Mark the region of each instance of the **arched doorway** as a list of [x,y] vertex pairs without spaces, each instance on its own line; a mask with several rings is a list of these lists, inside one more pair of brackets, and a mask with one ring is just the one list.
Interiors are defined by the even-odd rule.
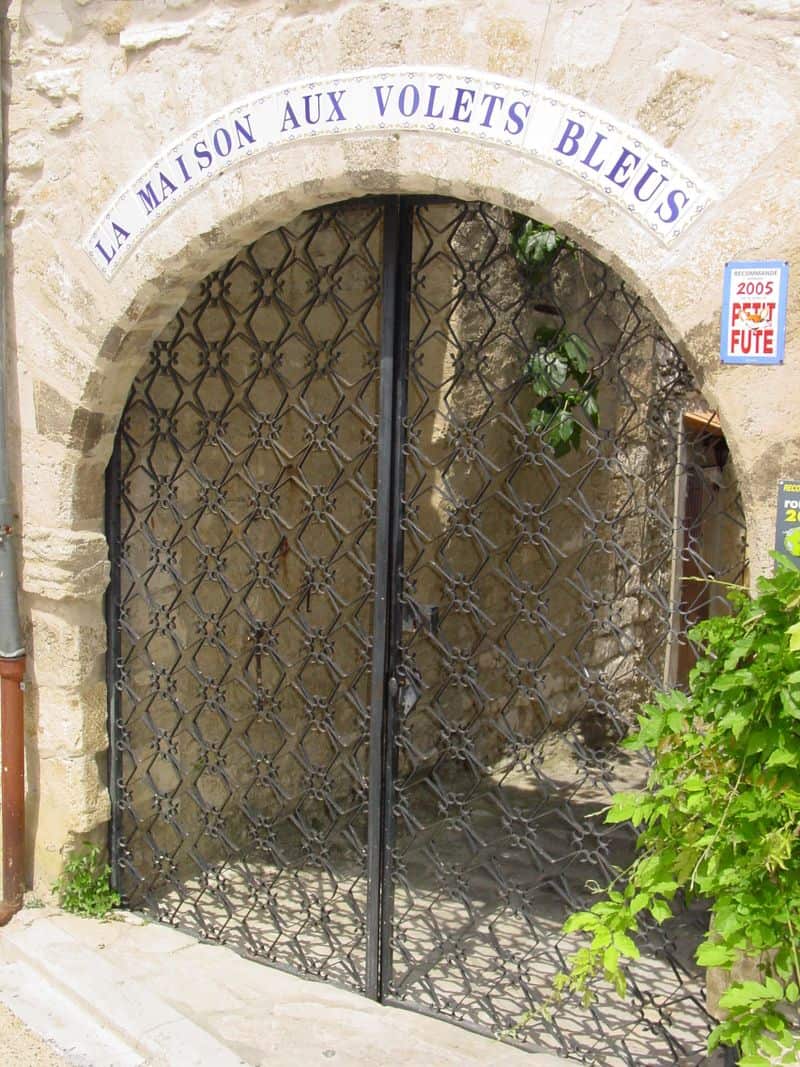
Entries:
[[641,782],[647,767],[618,748],[642,702],[658,684],[680,682],[684,617],[717,609],[715,579],[736,579],[744,566],[744,530],[727,453],[684,363],[633,293],[604,264],[540,229],[536,254],[520,262],[520,219],[489,205],[431,198],[357,200],[311,212],[254,243],[199,285],[154,346],[126,405],[109,480],[110,539],[115,563],[111,603],[113,861],[127,903],[265,961],[544,1048],[620,1063],[701,1063],[705,1024],[702,984],[691,967],[692,915],[681,916],[666,937],[655,932],[633,977],[637,1010],[609,1001],[550,1005],[551,980],[574,945],[558,933],[564,916],[587,896],[586,882],[608,883],[631,854],[629,830],[604,826],[600,812],[613,789]]

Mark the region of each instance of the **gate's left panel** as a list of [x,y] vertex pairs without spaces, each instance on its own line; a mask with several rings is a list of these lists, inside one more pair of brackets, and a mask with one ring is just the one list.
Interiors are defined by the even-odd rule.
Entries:
[[364,202],[322,209],[262,238],[200,284],[154,347],[132,390],[119,432],[110,536],[117,570],[112,611],[115,685],[112,712],[113,851],[119,888],[129,906],[287,968],[363,989],[365,953],[368,715],[375,555],[374,529],[382,223],[381,206]]

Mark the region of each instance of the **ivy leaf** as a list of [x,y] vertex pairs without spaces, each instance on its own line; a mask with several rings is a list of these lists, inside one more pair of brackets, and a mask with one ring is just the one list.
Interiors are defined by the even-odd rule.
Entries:
[[756,685],[756,680],[751,670],[742,669],[720,676],[714,683],[712,689],[723,692],[732,689],[741,688]]
[[749,721],[748,716],[741,710],[735,708],[728,711],[719,721],[719,728],[722,730],[729,730],[733,735],[735,739],[738,739]]
[[784,765],[789,766],[798,766],[798,758],[797,753],[790,752],[784,748],[777,748],[771,754],[766,762],[765,767]]
[[620,955],[624,955],[633,959],[639,959],[640,955],[639,949],[629,936],[617,930],[613,935],[613,944],[615,948],[619,950]]
[[650,899],[650,894],[644,893],[636,893],[633,897],[630,903],[630,912],[635,915],[643,909],[648,907]]
[[641,794],[629,792],[615,794],[605,819],[606,823],[618,823],[634,820],[642,799]]
[[735,960],[736,952],[720,943],[708,942],[704,942],[699,947],[696,953],[696,960],[698,964],[704,967],[727,967]]
[[782,986],[774,979],[768,976],[763,984],[750,980],[736,983],[727,989],[721,997],[719,1002],[720,1006],[726,1010],[759,1007],[766,1002],[781,1001],[783,993]]
[[666,901],[658,900],[653,903],[650,909],[652,916],[658,923],[662,923],[671,918],[673,914],[672,909]]
[[795,652],[800,651],[800,621],[786,628],[789,636],[789,645],[790,651]]
[[598,918],[590,911],[576,912],[568,918],[564,924],[563,929],[566,934],[587,930],[595,929],[599,923]]
[[589,365],[589,353],[588,349],[583,341],[578,335],[572,334],[563,341],[563,349],[567,356],[571,370],[585,373]]
[[614,972],[618,969],[619,963],[619,951],[614,946],[610,946],[604,950],[603,957],[603,966],[607,972]]

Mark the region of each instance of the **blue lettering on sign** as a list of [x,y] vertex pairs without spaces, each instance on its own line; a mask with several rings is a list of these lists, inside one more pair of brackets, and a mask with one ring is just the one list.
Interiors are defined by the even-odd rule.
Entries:
[[324,120],[326,124],[345,121],[347,117],[342,106],[342,100],[347,90],[337,90],[324,93],[303,94],[300,104],[289,99],[285,103],[281,128],[281,133],[290,132],[300,129],[304,126],[316,126],[323,121],[323,104],[327,110]]
[[[417,115],[436,120],[444,119],[449,122],[500,131],[515,138],[523,134],[531,106],[520,100],[510,100],[498,93],[486,92],[478,98],[478,90],[457,84],[449,95],[439,84],[420,85],[410,81],[399,86],[395,83],[379,83],[372,86],[378,117],[387,121],[409,119]],[[286,131],[286,115],[282,131]]]
[[191,181],[191,175],[188,170],[184,161],[182,155],[178,155],[175,161],[179,168],[184,179],[184,183]]
[[652,211],[662,223],[671,224],[679,221],[681,214],[690,202],[690,195],[682,188],[663,188],[669,179],[649,163],[645,164],[643,173],[638,173],[643,161],[641,155],[624,145],[608,152],[609,138],[605,133],[596,133],[584,154],[579,157],[584,148],[583,140],[586,134],[586,126],[574,118],[567,118],[553,149],[562,156],[577,159],[579,167],[601,175],[620,189],[631,187],[635,200],[641,203],[648,203],[656,199]]
[[630,171],[637,166],[641,162],[641,158],[634,153],[627,149],[623,149],[608,175],[609,179],[621,188],[625,187],[630,177]]
[[289,101],[287,101],[285,105],[283,121],[281,132],[286,132],[288,123],[291,123],[291,127],[294,129],[299,129],[300,124]]
[[148,215],[157,208],[160,202],[157,194],[153,189],[152,182],[148,182],[142,187],[137,190],[137,195],[143,204]]
[[200,170],[205,170],[209,168],[213,161],[213,157],[208,148],[205,140],[200,140],[194,144],[193,152],[199,166]]
[[[249,113],[233,120],[232,129],[223,123],[216,127],[209,140],[201,139],[194,144],[190,158],[181,153],[174,157],[173,166],[160,169],[155,176],[151,176],[135,190],[136,200],[146,216],[150,216],[183,185],[190,183],[200,174],[211,167],[215,159],[224,160],[233,154],[255,143],[256,137],[252,127],[251,117]],[[94,246],[107,264],[111,263],[130,234],[126,227],[112,219],[109,233]],[[338,94],[328,94],[335,109]]]
[[595,162],[596,153],[603,142],[607,140],[605,135],[598,133],[595,137],[594,142],[589,150],[582,160],[582,164],[597,172],[601,170],[604,164],[602,157],[599,161]]
[[173,193],[177,191],[177,187],[164,172],[160,171],[157,180],[160,186],[160,193],[154,190],[152,181],[147,182],[137,190],[137,194],[148,215]]
[[233,141],[229,132],[224,127],[220,127],[214,133],[212,140],[214,149],[218,156],[225,158],[229,155],[233,147]]
[[460,122],[469,122],[472,114],[472,105],[475,95],[475,90],[457,87],[456,92],[456,99],[453,107],[452,120]]
[[379,111],[381,118],[385,117],[386,112],[392,93],[394,89],[394,85],[385,86],[376,85],[374,88],[376,93]]
[[440,87],[436,85],[430,85],[429,90],[428,105],[425,112],[427,118],[441,119],[444,114],[444,109],[442,105],[438,112],[434,112],[434,109],[437,95]]
[[480,124],[487,128],[491,128],[492,122],[492,118],[495,109],[498,104],[502,107],[504,98],[495,94],[489,93],[485,93],[481,101],[481,105],[487,103],[483,118]]
[[[686,193],[682,190],[678,189],[670,192],[666,198],[666,203],[669,213],[666,217],[663,213],[664,203],[657,209],[657,216],[665,223],[671,223],[677,220],[682,210],[687,204],[689,199]],[[680,203],[677,202],[680,197]]]
[[520,101],[514,101],[509,107],[508,119],[504,128],[505,132],[514,136],[520,135],[524,131],[525,123],[530,112],[530,104],[524,104]]
[[580,123],[572,119],[568,119],[560,141],[555,147],[555,150],[565,156],[571,156],[575,155],[578,149],[580,139],[585,132],[585,127]]
[[420,94],[418,89],[414,84],[410,84],[403,87],[398,98],[398,107],[401,113],[406,117],[410,117],[414,115],[419,107],[420,99]]
[[251,116],[247,113],[242,120],[236,119],[234,122],[234,126],[237,136],[238,148],[243,148],[245,143],[252,144],[255,142],[255,136],[251,127]]
[[113,246],[110,251],[105,247],[101,241],[96,242],[95,246],[108,264],[112,262],[122,244],[130,237],[130,233],[116,222],[112,220],[112,234]]
[[[651,164],[648,164],[645,174],[638,180],[634,188],[634,195],[636,199],[643,203],[649,202],[667,179],[664,175],[659,173]],[[645,190],[650,178],[658,174],[659,180],[657,185],[651,190],[647,196],[642,195],[643,190]]]
[[405,70],[389,68],[277,87],[215,114],[154,161],[121,192],[85,241],[85,247],[109,277],[145,230],[188,190],[248,155],[297,139],[332,133],[360,135],[364,130],[417,128],[505,144],[516,151],[560,167],[620,203],[667,243],[701,212],[713,194],[650,139],[579,100],[524,83],[467,71]]

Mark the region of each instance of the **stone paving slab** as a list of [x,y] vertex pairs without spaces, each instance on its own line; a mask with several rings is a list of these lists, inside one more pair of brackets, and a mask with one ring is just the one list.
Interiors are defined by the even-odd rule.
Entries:
[[16,1027],[0,1024],[0,1046],[3,1063],[23,1067],[91,1067],[98,1063],[124,1067],[141,1067],[145,1061],[143,1057],[95,1019],[92,1012],[83,1008],[72,998],[42,980],[41,973],[25,962],[0,963],[0,1003],[19,1022]]
[[[245,960],[224,947],[201,944],[187,934],[122,913],[113,921],[86,920],[49,909],[23,910],[0,934],[0,1002],[17,989],[17,1003],[26,1002],[26,1024],[66,1051],[83,1067],[240,1067],[244,1065],[344,1067],[385,1067],[388,1058],[411,1067],[573,1067],[576,1063],[548,1054],[531,1054],[416,1013],[386,1007],[329,985],[309,981]],[[48,1004],[58,1003],[58,1026],[47,1020]],[[70,1006],[74,1025],[68,1026]]]

